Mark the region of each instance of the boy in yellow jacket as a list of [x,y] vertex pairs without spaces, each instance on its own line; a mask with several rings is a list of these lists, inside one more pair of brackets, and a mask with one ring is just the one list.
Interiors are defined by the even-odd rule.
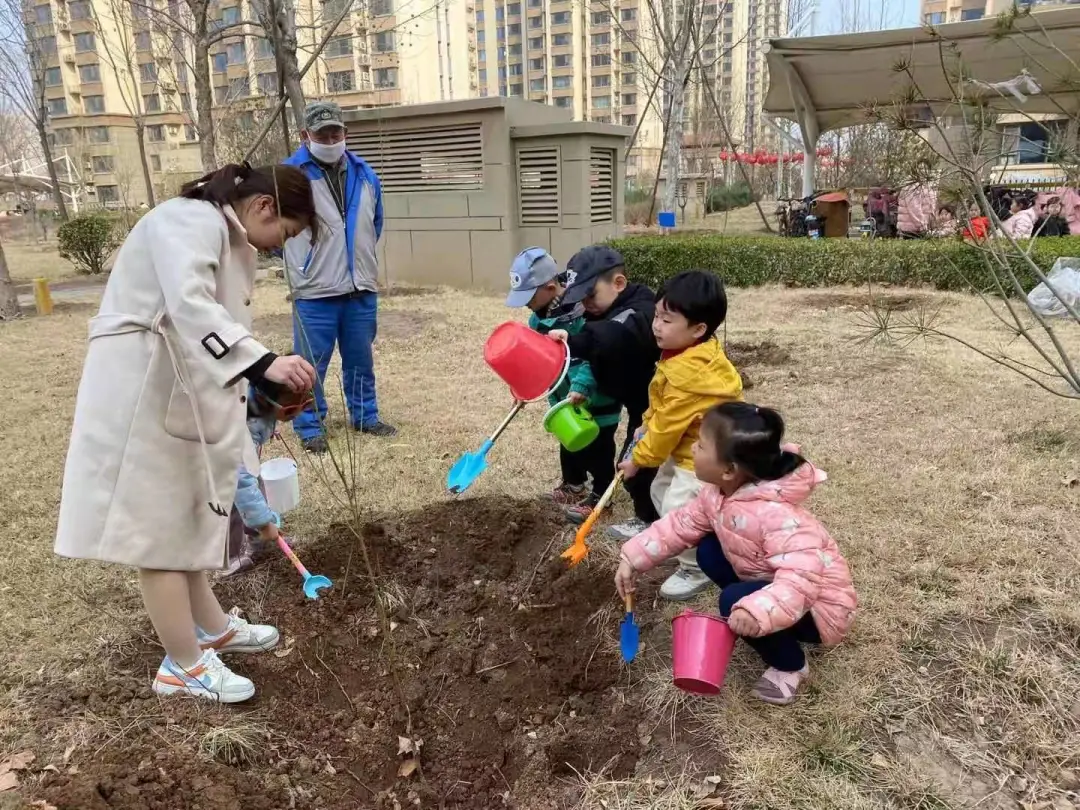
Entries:
[[[722,281],[712,273],[693,269],[674,276],[659,290],[652,330],[662,354],[649,388],[649,408],[645,413],[641,436],[630,458],[618,465],[628,479],[644,468],[659,468],[649,492],[660,517],[692,501],[703,485],[695,476],[691,449],[698,437],[700,420],[714,405],[743,398],[741,377],[726,356],[715,333],[726,317],[727,303]],[[695,548],[679,556],[679,568],[660,588],[661,597],[677,601],[688,600],[710,583],[697,565]],[[645,528],[638,521],[611,527],[611,533],[622,541],[631,538]]]

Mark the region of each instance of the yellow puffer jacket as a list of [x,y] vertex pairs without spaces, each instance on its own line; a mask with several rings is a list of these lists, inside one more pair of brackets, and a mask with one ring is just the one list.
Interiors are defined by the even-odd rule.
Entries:
[[645,434],[633,450],[633,461],[640,467],[659,467],[671,456],[679,467],[693,470],[691,449],[698,436],[701,417],[716,404],[742,399],[742,381],[737,371],[726,356],[718,339],[715,336],[674,356],[659,362],[649,388],[649,407],[644,416]]

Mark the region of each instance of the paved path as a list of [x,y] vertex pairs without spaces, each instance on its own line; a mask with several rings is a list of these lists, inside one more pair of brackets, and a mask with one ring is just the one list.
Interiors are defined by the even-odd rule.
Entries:
[[[52,299],[55,304],[93,304],[99,301],[103,292],[105,284],[104,279],[74,279],[76,280],[54,282],[49,285]],[[32,284],[17,284],[16,289],[20,307],[34,311],[35,303]]]

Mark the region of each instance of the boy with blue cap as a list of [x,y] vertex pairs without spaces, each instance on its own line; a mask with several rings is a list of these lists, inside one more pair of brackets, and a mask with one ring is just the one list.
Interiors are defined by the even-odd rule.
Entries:
[[[567,399],[576,404],[585,404],[600,428],[599,436],[587,447],[575,453],[570,452],[560,445],[561,484],[551,493],[551,500],[563,506],[589,510],[613,479],[615,474],[615,437],[622,405],[598,393],[589,363],[572,356],[568,375],[548,398],[552,406]],[[528,307],[531,311],[529,326],[543,335],[555,329],[576,335],[584,326],[584,307],[580,304],[564,306],[562,300],[564,289],[562,275],[554,258],[542,248],[531,246],[514,258],[510,271],[511,289],[506,301],[508,307]],[[592,490],[587,485],[591,474]]]

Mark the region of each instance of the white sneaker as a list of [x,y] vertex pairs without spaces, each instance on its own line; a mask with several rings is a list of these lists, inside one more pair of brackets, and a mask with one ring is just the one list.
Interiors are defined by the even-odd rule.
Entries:
[[706,588],[710,583],[709,579],[701,570],[684,568],[680,566],[676,572],[667,578],[661,587],[659,593],[662,598],[673,601],[685,601],[690,599]]
[[218,657],[214,650],[206,650],[196,664],[186,670],[173,662],[166,656],[156,674],[152,688],[155,693],[161,696],[171,696],[176,695],[201,698],[227,704],[246,701],[255,695],[255,687],[252,681],[229,670]]
[[641,520],[635,517],[625,522],[613,525],[607,528],[607,532],[608,536],[615,540],[622,541],[630,540],[648,528],[648,524]]
[[235,652],[240,653],[256,653],[270,650],[277,646],[280,640],[280,634],[275,627],[267,625],[254,625],[241,618],[235,612],[229,614],[229,623],[225,631],[216,637],[205,633],[200,628],[197,633],[201,648],[205,650],[212,649],[219,653]]

